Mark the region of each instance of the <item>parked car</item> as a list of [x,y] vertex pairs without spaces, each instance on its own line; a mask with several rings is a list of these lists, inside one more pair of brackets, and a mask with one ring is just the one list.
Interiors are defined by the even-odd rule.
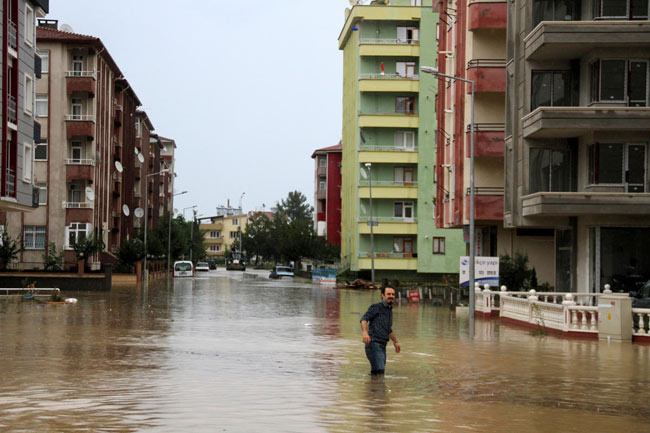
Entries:
[[178,261],[174,263],[174,277],[194,277],[194,267],[192,261]]
[[276,266],[271,272],[269,276],[269,278],[274,279],[278,279],[282,277],[294,277],[294,273],[292,268],[288,266]]
[[644,284],[639,291],[630,291],[629,294],[632,298],[632,308],[650,308],[650,279]]
[[197,272],[209,272],[210,269],[209,266],[207,262],[197,262],[196,267],[197,268],[195,268]]
[[217,270],[217,266],[216,261],[212,260],[208,260],[207,262],[210,270]]

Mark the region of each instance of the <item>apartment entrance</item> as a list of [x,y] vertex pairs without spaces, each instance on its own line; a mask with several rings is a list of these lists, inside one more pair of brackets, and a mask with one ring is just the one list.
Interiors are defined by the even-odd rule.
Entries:
[[605,284],[610,284],[614,292],[628,292],[636,289],[650,278],[650,256],[647,252],[650,241],[650,227],[596,227],[591,230],[592,251],[593,279],[598,284],[594,288],[596,292],[602,291]]

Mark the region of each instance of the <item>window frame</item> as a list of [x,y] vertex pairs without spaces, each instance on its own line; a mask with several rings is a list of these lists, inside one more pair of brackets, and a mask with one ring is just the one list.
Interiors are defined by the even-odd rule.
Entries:
[[36,53],[38,54],[41,59],[41,73],[49,73],[49,50],[35,49]]
[[[394,136],[394,141],[396,144],[396,148],[406,150],[414,150],[416,146],[415,141],[415,133],[412,131],[403,131],[395,131]],[[412,146],[407,146],[407,136],[411,137]]]
[[[38,200],[39,206],[43,206],[47,205],[47,199],[48,191],[47,182],[37,182],[36,184],[35,182],[35,187],[39,189]],[[41,198],[45,198],[42,202]]]
[[31,47],[35,46],[34,45],[35,37],[35,14],[34,9],[25,2],[24,21],[24,42]]
[[[575,156],[570,148],[548,147],[535,147],[531,146],[528,151],[528,157],[529,161],[528,166],[528,194],[531,194],[539,192],[570,192],[574,190],[574,186],[573,159]],[[543,151],[548,152],[548,168],[549,166],[548,178],[546,182],[549,187],[545,189],[533,190],[531,185],[532,174],[538,172],[531,167],[532,161],[531,155],[533,151]],[[554,181],[552,166],[553,160],[553,152],[561,152],[565,154],[564,158],[566,159],[563,170],[568,170],[568,180],[569,184],[567,190],[557,190],[553,189]]]
[[[573,78],[571,70],[531,70],[530,104],[531,112],[540,107],[561,107],[574,106],[573,95]],[[535,77],[537,75],[544,75],[548,73],[551,77],[550,84],[550,105],[535,105],[534,95],[535,87],[534,89]],[[566,74],[568,79],[567,92],[566,91],[569,100],[567,105],[554,105],[555,79],[556,74]]]
[[33,143],[24,142],[23,145],[23,182],[27,183],[31,183],[33,176],[33,157],[34,159],[33,150]]
[[29,74],[25,73],[24,76],[24,96],[23,101],[24,105],[23,109],[24,113],[32,116],[34,112],[34,107],[35,91],[34,80]]
[[[25,250],[44,250],[46,245],[46,226],[32,225],[23,225],[23,246]],[[37,236],[42,234],[42,244],[37,242]],[[32,242],[28,242],[29,239]]]
[[[34,161],[47,161],[49,156],[49,147],[47,139],[45,139],[41,138],[39,143],[36,143],[34,147]],[[38,148],[45,148],[45,158],[37,158]]]
[[446,238],[444,237],[432,237],[432,254],[437,255],[445,255],[446,253]]
[[[91,224],[86,222],[87,223],[77,222],[71,222],[66,228],[66,242],[65,249],[72,249],[73,242],[71,242],[71,236],[75,235],[74,236],[74,241],[77,242],[79,238],[78,239],[79,234],[83,233],[85,237],[83,238],[88,238],[91,230]],[[84,231],[79,227],[82,225],[84,226]]]
[[[45,118],[49,117],[49,93],[44,93],[38,94],[38,92],[35,96],[35,114],[34,112],[35,117],[43,117]],[[44,103],[44,114],[39,113],[39,104],[42,108]]]

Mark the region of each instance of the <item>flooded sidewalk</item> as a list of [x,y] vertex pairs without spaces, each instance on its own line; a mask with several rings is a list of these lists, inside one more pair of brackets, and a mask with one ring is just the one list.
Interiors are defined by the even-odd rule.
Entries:
[[4,366],[0,389],[0,431],[107,431],[348,432],[375,431],[398,432],[584,432],[647,432],[650,418],[646,402],[650,396],[650,346],[530,336],[530,332],[488,320],[477,320],[474,338],[469,338],[467,315],[457,317],[450,309],[428,305],[395,305],[393,326],[403,349],[398,355],[389,347],[385,378],[371,378],[361,339],[358,319],[372,302],[379,302],[379,293],[322,288],[300,279],[269,280],[267,271],[254,278],[220,270],[196,279],[177,279],[169,292],[163,282],[145,292],[128,289],[115,289],[110,293],[64,293],[80,299],[78,305],[0,304],[0,353]]

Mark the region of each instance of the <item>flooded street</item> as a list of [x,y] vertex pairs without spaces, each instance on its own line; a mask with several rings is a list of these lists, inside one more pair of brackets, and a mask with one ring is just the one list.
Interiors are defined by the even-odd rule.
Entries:
[[470,432],[648,432],[650,423],[650,346],[531,336],[529,331],[478,319],[474,339],[469,339],[467,316],[458,318],[446,308],[427,305],[395,305],[393,326],[403,350],[397,355],[389,345],[386,378],[370,378],[359,326],[359,318],[371,303],[380,301],[379,292],[359,292],[318,287],[305,280],[269,280],[266,272],[235,273],[218,270],[198,279],[177,279],[169,291],[161,281],[145,293],[132,289],[115,289],[110,293],[64,293],[79,298],[77,305],[0,304],[0,356],[4,367],[0,387],[0,431],[31,432],[37,431],[298,432]]

